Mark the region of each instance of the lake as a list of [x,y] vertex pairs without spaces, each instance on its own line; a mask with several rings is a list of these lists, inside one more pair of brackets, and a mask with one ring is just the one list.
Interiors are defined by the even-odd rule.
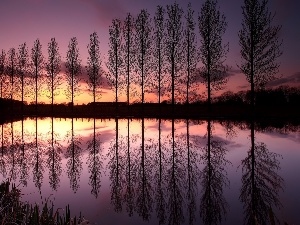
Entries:
[[80,213],[93,224],[250,224],[254,221],[264,222],[277,219],[282,224],[300,224],[299,210],[300,206],[300,162],[300,140],[299,127],[290,124],[266,123],[262,121],[228,121],[175,119],[171,120],[155,119],[137,119],[27,118],[1,125],[0,180],[9,179],[21,189],[23,201],[40,204],[46,201],[53,202],[56,208],[62,211],[68,203],[73,216]]

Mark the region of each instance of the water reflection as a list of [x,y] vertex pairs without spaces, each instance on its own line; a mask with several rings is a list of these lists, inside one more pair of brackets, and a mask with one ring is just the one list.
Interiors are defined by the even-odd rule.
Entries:
[[279,196],[279,192],[283,187],[283,178],[277,173],[280,169],[280,163],[278,159],[281,155],[269,151],[265,143],[255,141],[255,128],[253,120],[251,123],[251,147],[247,154],[247,156],[242,162],[242,168],[243,172],[242,179],[242,185],[240,198],[244,205],[244,212],[245,216],[244,220],[245,224],[253,225],[256,224],[274,224],[277,219],[276,215],[274,213],[274,207],[278,207],[281,206]]
[[[63,194],[68,196],[67,192],[71,190],[78,196],[82,196],[80,189],[89,190],[84,196],[90,195],[101,203],[108,193],[111,204],[106,208],[112,208],[115,213],[125,212],[128,218],[137,217],[144,221],[149,221],[155,224],[226,224],[226,218],[231,218],[229,209],[232,196],[228,195],[230,181],[233,179],[241,184],[241,192],[236,197],[235,204],[243,203],[244,213],[244,224],[266,224],[276,220],[276,208],[281,206],[279,194],[283,186],[283,178],[278,175],[280,169],[279,164],[282,159],[280,155],[268,149],[266,144],[258,140],[255,136],[261,136],[255,130],[265,130],[254,123],[233,123],[229,121],[218,122],[209,120],[205,121],[199,121],[187,119],[183,120],[118,119],[109,120],[87,119],[79,121],[72,119],[61,120],[53,118],[33,118],[1,125],[0,175],[3,179],[8,178],[19,183],[25,188],[33,183],[37,190],[47,187],[58,193],[62,190],[61,184],[67,183],[70,188]],[[236,156],[239,155],[242,169],[240,175],[237,171],[237,164],[233,165],[232,161],[237,161]],[[248,137],[250,132],[249,142],[245,141],[238,143],[243,136]],[[97,210],[96,203],[91,203],[91,207]],[[44,180],[49,182],[49,185],[42,184]],[[288,129],[284,127],[284,132],[289,133]]]
[[165,158],[166,160],[165,151],[165,144],[163,140],[165,140],[162,136],[162,121],[160,118],[158,121],[158,140],[153,146],[152,150],[154,153],[154,158],[153,156],[154,161],[153,165],[154,173],[153,171],[154,176],[155,194],[156,207],[155,205],[156,210],[156,214],[159,222],[159,224],[165,224],[166,222],[166,179],[165,181],[166,173],[166,169],[165,164],[166,166]]
[[199,154],[196,149],[197,149],[195,144],[190,140],[190,122],[187,118],[186,123],[186,144],[187,150],[186,148],[187,156],[187,181],[186,179],[187,187],[187,192],[186,196],[187,200],[188,220],[189,224],[191,225],[195,223],[196,213],[196,208],[197,186],[197,182],[199,175],[199,168],[198,166]]
[[109,159],[108,166],[110,176],[111,186],[111,202],[114,207],[114,211],[118,212],[122,211],[122,189],[123,185],[122,172],[123,167],[122,162],[121,155],[119,151],[119,120],[115,118],[115,141],[112,141],[108,151],[107,155]]
[[72,118],[71,121],[71,131],[68,132],[67,136],[68,144],[65,155],[67,162],[66,168],[67,170],[67,174],[70,181],[70,186],[74,192],[75,194],[80,186],[80,178],[83,167],[82,166],[83,162],[82,161],[82,153],[83,149],[81,147],[81,139],[79,135],[75,135],[74,128],[74,118]]
[[223,218],[227,212],[227,203],[225,199],[223,194],[223,190],[224,186],[228,186],[229,182],[226,171],[226,166],[231,163],[226,159],[226,154],[228,150],[225,148],[225,144],[224,142],[213,137],[213,128],[212,124],[209,119],[207,122],[207,131],[206,135],[207,139],[207,143],[202,149],[203,152],[200,157],[204,164],[204,168],[202,170],[200,175],[202,188],[201,194],[200,209],[200,213],[202,220],[204,224],[220,224]]
[[27,186],[27,182],[29,178],[29,172],[30,168],[29,166],[30,158],[27,156],[29,155],[28,150],[30,146],[30,144],[28,144],[25,138],[26,136],[27,138],[29,134],[27,133],[25,133],[24,126],[24,121],[22,118],[21,125],[21,130],[20,149],[20,181],[23,186]]
[[136,155],[136,192],[135,190],[136,196],[136,210],[139,216],[148,221],[150,218],[152,210],[153,199],[152,198],[152,193],[153,189],[152,184],[152,157],[151,140],[145,141],[145,134],[144,117],[141,124],[141,144],[135,149]]
[[62,153],[62,147],[60,143],[59,142],[59,134],[55,131],[54,124],[54,120],[55,119],[51,118],[51,129],[48,141],[47,140],[48,146],[46,149],[47,161],[47,165],[49,172],[49,182],[50,186],[53,190],[57,191],[60,182],[60,178],[62,171],[61,161],[62,159],[61,155]]
[[91,138],[92,139],[87,142],[88,160],[87,159],[88,169],[90,174],[89,179],[89,184],[91,187],[91,193],[97,198],[99,194],[99,192],[101,185],[101,178],[103,167],[103,161],[102,163],[103,158],[101,153],[102,153],[101,143],[100,138],[100,134],[96,134],[96,120],[94,117],[93,122],[93,133]]
[[168,198],[167,202],[168,216],[167,214],[168,220],[168,224],[180,224],[184,222],[183,203],[184,196],[183,192],[185,183],[184,179],[185,175],[184,156],[184,150],[181,142],[177,140],[180,138],[176,135],[175,137],[175,126],[174,124],[175,122],[173,118],[171,122],[172,124],[172,128],[171,137],[167,138],[170,140],[168,144],[170,152],[166,162],[167,166],[167,188]]
[[6,177],[7,170],[6,168],[6,164],[7,148],[8,144],[7,142],[7,138],[5,134],[4,133],[4,126],[2,123],[1,128],[1,146],[0,163],[0,172],[5,179]]
[[39,119],[35,118],[35,128],[34,139],[32,145],[31,143],[29,144],[30,150],[31,153],[32,151],[32,156],[33,176],[33,180],[35,184],[36,187],[40,190],[41,188],[44,176],[45,166],[45,143],[42,139],[41,134],[38,133],[38,120]]

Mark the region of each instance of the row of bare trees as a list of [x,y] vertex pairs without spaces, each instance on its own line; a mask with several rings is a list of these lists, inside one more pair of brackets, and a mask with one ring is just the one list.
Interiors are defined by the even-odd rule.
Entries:
[[[128,13],[124,21],[115,18],[109,28],[109,44],[108,59],[106,63],[107,73],[103,70],[98,37],[96,32],[90,35],[90,42],[88,46],[88,55],[86,70],[88,75],[87,82],[95,102],[101,95],[102,84],[105,77],[115,96],[115,102],[118,102],[121,95],[126,95],[127,104],[137,99],[141,102],[145,103],[145,93],[151,93],[157,95],[159,103],[168,97],[173,104],[180,101],[188,103],[199,99],[199,81],[207,87],[207,101],[210,105],[212,92],[223,88],[227,81],[228,68],[225,64],[226,56],[229,50],[228,43],[223,44],[223,36],[227,27],[226,17],[219,10],[217,0],[206,0],[201,7],[198,17],[198,23],[195,22],[195,13],[190,2],[185,14],[179,4],[175,3],[166,7],[158,6],[152,19],[147,9],[142,9],[136,17]],[[239,33],[242,61],[239,67],[245,75],[251,86],[251,101],[254,106],[254,90],[264,88],[267,83],[275,78],[280,65],[275,61],[282,53],[280,49],[281,43],[278,36],[281,26],[272,26],[274,15],[268,11],[268,0],[244,0],[242,28]],[[61,59],[57,42],[53,37],[48,45],[48,57],[46,61],[42,54],[41,44],[38,39],[34,42],[30,59],[26,43],[20,45],[18,51],[12,47],[8,52],[7,57],[4,51],[0,54],[1,96],[3,98],[3,86],[10,86],[8,95],[12,100],[18,93],[23,101],[26,95],[24,86],[29,83],[34,86],[30,95],[35,97],[35,104],[37,102],[43,78],[48,88],[48,96],[52,102],[63,79],[60,75],[61,69]],[[69,87],[64,92],[73,105],[75,96],[79,93],[80,74],[83,73],[77,40],[74,36],[70,41],[65,62],[65,79]],[[195,32],[198,24],[199,32]]]
[[[42,53],[42,46],[38,38],[32,48],[30,58],[26,43],[20,45],[17,52],[15,48],[11,48],[6,56],[5,50],[2,50],[0,58],[1,86],[1,98],[8,96],[12,99],[20,97],[23,102],[25,97],[30,95],[34,97],[35,103],[37,106],[39,93],[48,91],[47,96],[50,99],[53,107],[54,97],[58,94],[59,86],[63,83],[63,78],[60,73],[62,64],[57,41],[53,37],[48,44],[48,58],[46,61]],[[74,104],[74,98],[79,90],[80,73],[82,69],[77,40],[74,36],[69,42],[66,60],[64,65],[66,69],[65,74],[65,79],[69,88],[65,89],[65,94]],[[93,92],[94,100],[96,88],[99,85],[100,77],[97,76],[100,70],[99,43],[97,34],[95,32],[89,36],[91,41],[88,47],[89,55],[87,69],[89,86]],[[6,96],[4,94],[3,87],[5,84]],[[42,89],[43,84],[47,86],[47,88]]]
[[[207,1],[203,4],[198,18],[201,41],[199,47],[197,44],[195,13],[189,2],[186,15],[183,10],[177,3],[171,5],[167,5],[166,9],[158,5],[153,19],[146,9],[141,10],[135,20],[129,12],[123,22],[118,19],[114,19],[109,30],[109,56],[107,64],[108,70],[108,80],[112,87],[115,94],[115,100],[117,103],[120,90],[126,90],[127,102],[130,103],[130,97],[138,98],[143,104],[145,101],[145,93],[155,93],[158,97],[159,104],[164,96],[168,96],[173,104],[179,101],[188,103],[192,100],[200,97],[190,94],[197,92],[197,81],[202,80],[208,89],[208,100],[210,103],[212,84],[224,84],[226,80],[227,67],[223,65],[228,49],[228,45],[223,45],[222,38],[226,28],[225,16],[221,14],[217,7],[217,1]],[[203,66],[200,72],[196,65],[200,62]],[[140,91],[132,91],[130,95],[130,90],[138,87]]]

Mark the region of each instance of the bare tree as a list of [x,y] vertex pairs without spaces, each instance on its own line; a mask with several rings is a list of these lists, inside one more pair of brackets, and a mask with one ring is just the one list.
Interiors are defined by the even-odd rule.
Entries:
[[189,104],[189,96],[190,88],[192,84],[195,79],[195,73],[197,62],[196,40],[195,31],[194,10],[192,10],[192,7],[190,2],[188,5],[188,11],[186,17],[186,26],[184,32],[185,38],[184,51],[186,55],[185,59],[186,79],[185,78],[186,86],[186,103]]
[[115,96],[116,110],[118,107],[118,96],[119,80],[121,77],[122,68],[121,68],[123,63],[122,58],[121,27],[121,21],[118,19],[113,19],[112,24],[109,29],[109,45],[108,58],[107,67],[109,71],[107,75],[107,78],[109,83],[113,89],[114,94],[115,92]]
[[[8,74],[10,81],[11,88],[10,93],[10,97],[11,101],[13,100],[15,91],[15,81],[17,70],[17,60],[16,56],[17,54],[15,50],[15,48],[11,48],[8,52],[8,58],[6,70],[8,71],[6,73]],[[13,102],[11,102],[11,103],[13,107]]]
[[[18,76],[20,80],[21,84],[21,101],[24,102],[24,91],[25,79],[28,72],[29,66],[29,62],[28,49],[25,42],[19,46],[19,53],[17,57],[17,70]],[[22,113],[23,111],[23,107],[24,105],[22,103]]]
[[52,113],[53,113],[53,109],[54,99],[55,93],[61,83],[61,81],[59,77],[59,75],[61,68],[61,57],[60,57],[58,44],[55,39],[56,38],[51,38],[51,40],[48,44],[48,60],[46,64],[47,78],[47,85],[50,91],[50,95],[48,96],[51,100]]
[[137,83],[141,88],[141,102],[144,103],[145,87],[145,83],[146,83],[151,71],[151,27],[150,23],[151,23],[147,10],[143,9],[138,15],[136,20],[135,23],[135,28],[136,32],[135,39],[136,54],[135,55],[136,59],[135,60],[135,64],[136,70],[139,76],[138,75]]
[[239,41],[241,48],[241,54],[243,61],[239,67],[245,75],[251,86],[251,105],[254,106],[254,94],[255,90],[262,88],[266,85],[266,83],[276,78],[276,74],[278,73],[280,64],[275,60],[282,55],[281,47],[282,43],[279,39],[280,26],[273,26],[272,23],[275,16],[268,11],[268,0],[244,0],[244,5],[242,8],[243,17],[242,28],[239,32]]
[[125,65],[126,81],[127,102],[128,106],[129,105],[130,101],[130,86],[131,82],[130,81],[131,79],[130,74],[132,71],[133,64],[134,60],[134,39],[133,41],[134,35],[134,20],[131,14],[129,13],[128,13],[123,26],[123,35],[124,41],[123,48]]
[[182,20],[183,10],[179,6],[177,2],[172,5],[167,5],[167,14],[168,16],[166,22],[167,36],[165,46],[165,50],[167,66],[167,70],[171,77],[171,86],[172,104],[174,107],[175,101],[175,83],[181,75],[180,72],[182,68],[183,57],[182,42],[183,35]]
[[157,84],[156,88],[158,92],[158,103],[161,103],[161,96],[163,95],[162,86],[163,77],[164,71],[164,67],[165,57],[163,49],[164,48],[165,34],[165,30],[164,21],[165,11],[163,7],[161,6],[157,6],[157,9],[155,14],[154,21],[155,28],[153,38],[155,45],[153,53],[154,55],[153,59],[154,63],[154,71],[156,75],[157,79]]
[[40,88],[40,84],[37,82],[41,79],[42,75],[42,72],[44,68],[44,58],[42,54],[42,46],[38,38],[34,43],[34,45],[31,52],[31,56],[32,66],[31,64],[32,75],[34,79],[35,83],[35,100],[36,110],[37,112],[38,93],[38,92]]
[[0,97],[3,98],[3,85],[5,81],[5,73],[6,59],[6,55],[4,50],[1,51],[0,60],[0,86],[1,92],[0,90],[1,95]]
[[200,14],[198,18],[199,24],[199,29],[201,38],[200,45],[200,59],[203,65],[201,70],[200,75],[203,81],[207,88],[207,99],[209,106],[211,103],[211,93],[212,89],[216,90],[220,90],[227,81],[226,76],[227,72],[227,68],[224,64],[228,50],[228,44],[223,45],[222,40],[224,34],[226,30],[227,24],[225,16],[220,11],[217,7],[217,0],[206,0],[202,6]]
[[68,47],[67,55],[65,64],[66,68],[67,81],[69,86],[69,89],[67,89],[66,93],[69,99],[71,99],[72,109],[73,112],[74,104],[74,99],[76,94],[79,94],[79,76],[81,72],[81,61],[79,57],[79,52],[77,39],[78,38],[74,37],[70,40]]
[[87,67],[88,79],[88,83],[89,87],[93,94],[93,101],[95,104],[96,98],[96,92],[100,86],[101,84],[101,77],[102,73],[101,64],[101,60],[99,48],[99,43],[98,36],[96,32],[95,32],[90,35],[90,42],[88,46],[88,50],[89,56],[87,62],[88,66]]

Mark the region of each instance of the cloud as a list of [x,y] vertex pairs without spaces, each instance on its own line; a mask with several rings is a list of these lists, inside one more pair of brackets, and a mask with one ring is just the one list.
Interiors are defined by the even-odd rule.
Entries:
[[270,82],[265,86],[270,87],[274,87],[282,85],[300,86],[300,72],[298,72],[294,74],[289,76],[280,78],[276,80],[274,80]]
[[[80,78],[80,82],[78,83],[86,85],[87,84],[88,76],[87,71],[85,67],[86,66],[81,65],[81,73],[79,77]],[[107,93],[102,89],[108,90],[112,89],[111,88],[108,83],[109,83],[106,77],[105,72],[103,72],[103,75],[101,77],[101,83],[102,81],[101,89],[101,93]],[[62,62],[61,65],[61,73],[65,75],[66,75],[66,69],[65,62]],[[83,90],[85,91],[84,88]]]
[[[242,71],[238,69],[235,69],[229,68],[225,75],[224,74],[224,78],[229,78],[238,74],[242,73]],[[201,73],[202,68],[197,68],[195,72],[196,74],[196,80],[194,81],[198,82],[203,83],[203,78],[199,76],[200,71]]]

